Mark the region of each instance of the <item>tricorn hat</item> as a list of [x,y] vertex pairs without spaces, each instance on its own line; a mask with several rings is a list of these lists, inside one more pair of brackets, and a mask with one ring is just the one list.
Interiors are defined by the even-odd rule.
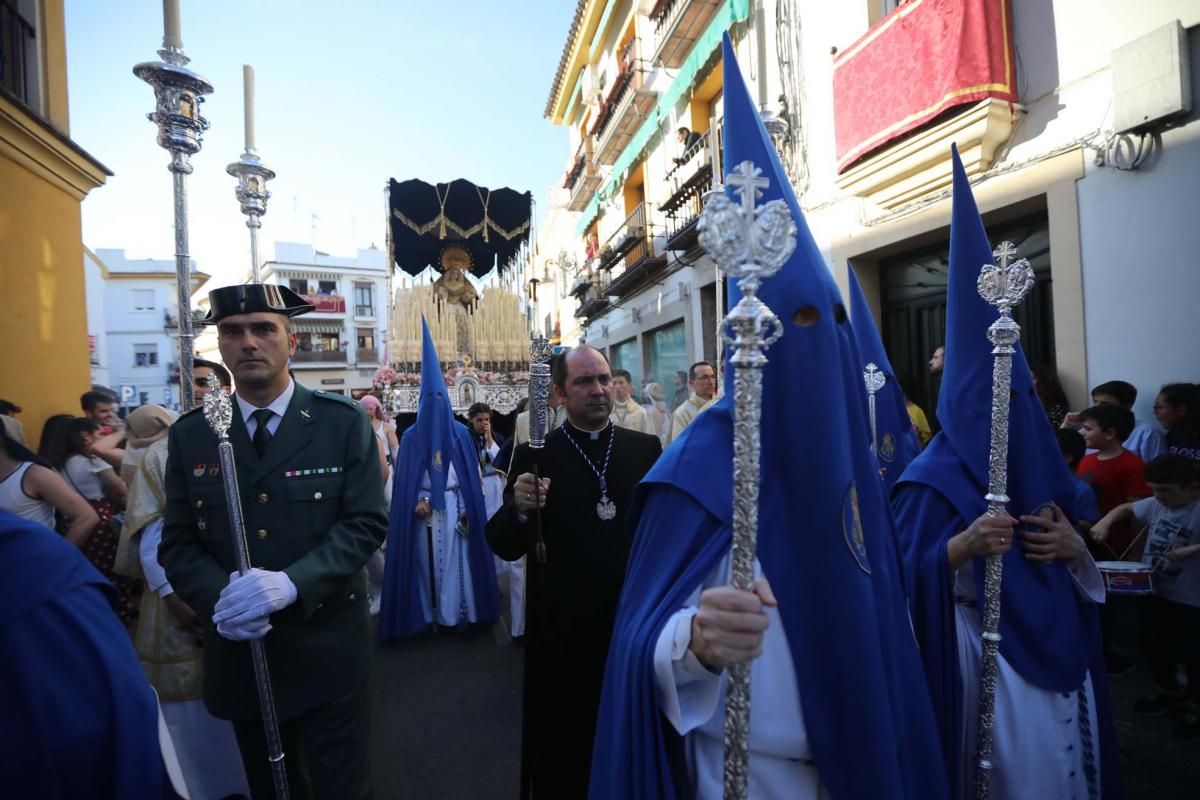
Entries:
[[210,309],[206,317],[198,322],[210,326],[229,316],[259,312],[277,313],[292,317],[304,314],[314,310],[314,306],[288,287],[274,284],[263,284],[254,283],[221,287],[209,292]]

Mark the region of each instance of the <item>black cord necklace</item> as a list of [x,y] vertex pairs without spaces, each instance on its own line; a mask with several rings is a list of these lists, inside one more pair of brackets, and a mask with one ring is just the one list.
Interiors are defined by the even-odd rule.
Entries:
[[[606,477],[615,437],[611,421],[608,426],[609,430],[609,437],[602,469],[598,468],[575,439],[569,432],[566,437],[572,444],[591,469],[598,479],[601,492],[601,496],[596,506],[597,516],[603,521],[610,521],[616,517],[616,504],[607,496],[607,482]],[[579,429],[571,424],[571,428]]]

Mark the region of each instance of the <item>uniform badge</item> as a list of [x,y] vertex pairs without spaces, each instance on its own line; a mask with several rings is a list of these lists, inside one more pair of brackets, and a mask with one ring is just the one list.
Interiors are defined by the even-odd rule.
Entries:
[[842,520],[844,537],[850,551],[859,567],[867,574],[872,574],[865,545],[865,539],[862,526],[856,484],[852,481],[849,485],[844,495],[842,505]]
[[302,417],[307,420],[311,418],[310,412],[306,409],[301,409],[299,412]]
[[209,477],[216,477],[219,473],[219,464],[210,464],[208,466],[207,473]]
[[287,309],[287,303],[284,298],[277,285],[271,284],[262,284],[266,302],[269,307],[274,310],[283,311]]
[[435,470],[440,471],[443,469],[443,457],[441,451],[439,450],[434,452],[432,460],[432,465]]
[[193,466],[193,476],[197,478],[203,477],[208,466],[204,464],[198,464]]
[[889,432],[885,432],[881,435],[877,451],[880,459],[889,463],[894,460],[896,453],[896,441],[894,436]]

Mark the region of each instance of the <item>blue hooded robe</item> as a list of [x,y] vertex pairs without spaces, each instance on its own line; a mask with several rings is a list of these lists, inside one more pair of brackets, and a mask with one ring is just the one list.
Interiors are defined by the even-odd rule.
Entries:
[[[959,786],[971,769],[959,761],[964,734],[954,599],[955,574],[949,568],[947,542],[986,511],[993,359],[986,331],[999,312],[980,297],[976,285],[981,267],[993,263],[993,253],[956,148],[953,152],[954,183],[947,312],[946,358],[937,411],[943,429],[902,475],[893,492],[895,519],[905,556],[914,626],[919,640],[942,739],[943,754],[951,772],[952,785]],[[1047,564],[1028,561],[1017,542],[1003,558],[1000,655],[1027,681],[1047,691],[1065,693],[1080,691],[1090,668],[1100,731],[1103,797],[1109,800],[1122,794],[1099,632],[1097,607],[1080,596],[1068,567],[1060,561]],[[1034,390],[1031,372],[1018,342],[1012,364],[1007,490],[1011,516],[1031,515],[1054,501],[1074,524],[1077,518],[1074,486],[1052,431]],[[983,558],[973,560],[978,608],[983,609]]]
[[379,628],[380,640],[387,641],[426,631],[429,625],[422,608],[420,575],[429,568],[427,560],[421,557],[420,544],[426,535],[426,523],[413,512],[427,472],[431,508],[444,512],[448,465],[454,466],[468,519],[467,556],[473,589],[477,622],[489,622],[499,617],[499,597],[493,556],[485,537],[486,516],[477,453],[471,432],[454,418],[436,350],[423,318],[423,342],[420,397],[416,422],[402,436],[394,477],[388,541]]
[[52,530],[0,510],[0,684],[0,793],[7,797],[46,800],[137,800],[174,797],[160,752],[157,702],[135,653],[129,635],[115,613],[116,591],[76,548]]
[[[724,41],[725,160],[728,170],[749,159],[771,180],[760,201],[786,201],[798,229],[797,249],[779,273],[764,281],[759,295],[784,322],[784,335],[768,351],[763,380],[762,478],[757,557],[773,588],[790,649],[810,747],[821,782],[835,800],[902,798],[933,800],[947,796],[946,778],[936,741],[936,729],[902,590],[900,564],[877,466],[868,446],[861,359],[837,288],[810,235],[783,170],[749,97],[727,35]],[[593,757],[590,795],[594,800],[684,798],[692,795],[685,771],[683,741],[658,708],[653,660],[656,643],[665,624],[731,549],[733,392],[728,388],[722,399],[701,416],[668,448],[638,489],[631,515],[636,531],[609,655]],[[804,328],[792,320],[807,305],[816,311],[817,322]],[[740,298],[731,280],[731,305]],[[752,703],[771,703],[771,697],[754,697]]]
[[876,393],[876,454],[885,487],[889,491],[906,467],[921,451],[920,443],[908,413],[904,393],[891,364],[867,302],[854,270],[849,268],[849,283],[851,323],[864,364],[873,363],[886,377],[885,385]]

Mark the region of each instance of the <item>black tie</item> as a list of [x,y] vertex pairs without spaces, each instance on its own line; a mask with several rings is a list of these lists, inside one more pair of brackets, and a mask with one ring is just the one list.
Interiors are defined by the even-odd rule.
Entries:
[[267,425],[268,421],[274,416],[274,412],[269,409],[258,409],[251,414],[257,424],[252,442],[259,457],[262,457],[272,437]]

